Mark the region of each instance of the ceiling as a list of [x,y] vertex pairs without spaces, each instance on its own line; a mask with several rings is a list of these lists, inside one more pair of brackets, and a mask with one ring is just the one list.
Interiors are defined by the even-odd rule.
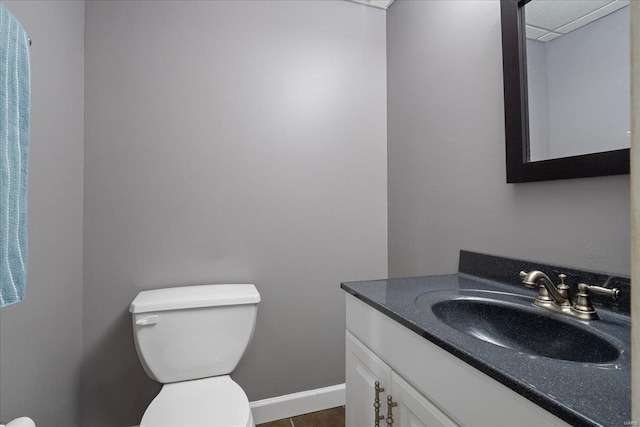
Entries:
[[543,42],[547,42],[629,5],[629,0],[533,0],[525,5],[526,32],[527,38]]
[[395,0],[346,0],[353,2],[361,4],[386,10]]

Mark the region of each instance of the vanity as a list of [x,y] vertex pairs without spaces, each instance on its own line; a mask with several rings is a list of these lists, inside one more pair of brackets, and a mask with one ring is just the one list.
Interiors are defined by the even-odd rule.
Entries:
[[[458,274],[345,283],[341,285],[346,294],[346,426],[597,426],[628,425],[631,418],[629,278],[461,251]],[[617,290],[616,297],[597,290],[590,297],[600,320],[586,320],[532,304],[541,288],[530,289],[524,286],[519,271],[544,271],[556,282],[559,274],[575,294],[578,282]]]

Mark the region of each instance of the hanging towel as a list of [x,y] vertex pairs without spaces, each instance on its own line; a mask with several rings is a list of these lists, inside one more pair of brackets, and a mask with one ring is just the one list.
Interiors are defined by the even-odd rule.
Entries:
[[15,17],[0,2],[0,307],[23,300],[27,266],[27,238],[26,209],[28,146],[30,111],[30,74],[28,38],[26,32]]

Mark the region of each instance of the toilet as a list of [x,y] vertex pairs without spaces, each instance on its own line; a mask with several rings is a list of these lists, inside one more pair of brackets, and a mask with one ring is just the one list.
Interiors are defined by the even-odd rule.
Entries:
[[145,291],[139,293],[130,305],[132,316],[135,346],[141,363],[148,376],[162,384],[162,389],[146,410],[139,427],[255,427],[247,396],[239,385],[233,381],[229,375],[236,367],[248,346],[254,333],[257,309],[260,295],[253,284],[221,285],[188,286]]

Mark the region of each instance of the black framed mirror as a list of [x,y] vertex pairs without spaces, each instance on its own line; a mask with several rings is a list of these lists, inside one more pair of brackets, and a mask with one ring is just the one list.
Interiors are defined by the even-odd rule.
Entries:
[[614,175],[629,174],[630,149],[625,148],[585,154],[531,161],[530,138],[530,126],[527,72],[527,45],[524,6],[531,0],[501,0],[501,13],[503,64],[505,115],[506,156],[507,183],[513,183]]

